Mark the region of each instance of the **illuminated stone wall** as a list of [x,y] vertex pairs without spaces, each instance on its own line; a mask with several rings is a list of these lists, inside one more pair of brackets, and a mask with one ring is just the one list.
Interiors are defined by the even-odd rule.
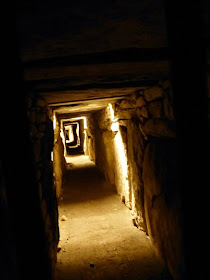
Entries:
[[181,248],[181,241],[182,237],[180,221],[181,205],[181,197],[179,189],[178,172],[178,161],[177,157],[175,123],[173,109],[173,98],[169,81],[165,81],[155,86],[127,97],[116,104],[109,104],[106,109],[99,112],[93,115],[95,123],[95,148],[96,164],[104,173],[107,179],[114,185],[122,200],[131,210],[134,225],[147,233],[155,246],[157,253],[167,265],[175,279],[179,279],[182,255]]
[[88,155],[90,159],[90,160],[95,162],[95,135],[94,122],[92,116],[89,116],[85,119],[87,119],[87,123],[86,138],[86,155]]
[[84,120],[82,119],[78,121],[79,125],[79,133],[80,143],[82,150],[82,151],[86,152],[84,151],[85,147],[85,135],[84,124]]
[[53,164],[51,160],[51,153],[53,149],[53,143],[54,139],[53,130],[53,124],[50,118],[50,111],[46,104],[44,100],[40,98],[33,98],[32,96],[28,98],[28,114],[30,126],[30,137],[32,142],[34,159],[34,166],[36,173],[36,178],[37,190],[39,194],[40,204],[43,219],[45,227],[46,241],[49,258],[51,261],[51,270],[55,278],[55,266],[57,258],[57,244],[59,239],[58,224],[58,216],[57,205],[56,192],[55,187],[53,181]]
[[66,170],[66,163],[64,155],[64,146],[63,142],[62,137],[64,138],[63,131],[60,126],[60,123],[55,114],[54,113],[52,120],[53,120],[54,134],[53,156],[53,169],[54,185],[56,190],[56,194],[58,199],[61,198],[62,194],[62,190],[63,178],[65,174]]

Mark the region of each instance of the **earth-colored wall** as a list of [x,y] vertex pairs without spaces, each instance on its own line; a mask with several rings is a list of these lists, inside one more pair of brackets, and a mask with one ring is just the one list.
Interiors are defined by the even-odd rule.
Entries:
[[95,133],[94,136],[96,164],[104,173],[110,183],[114,185],[122,200],[131,209],[134,225],[147,233],[150,237],[156,249],[157,253],[166,264],[175,279],[181,279],[182,270],[182,253],[181,208],[181,197],[178,178],[179,173],[178,166],[179,162],[177,156],[175,122],[173,108],[173,97],[169,81],[164,81],[155,86],[127,97],[116,104],[109,104],[106,109],[99,112],[93,115]]
[[62,131],[61,130],[60,123],[56,117],[56,115],[55,114],[53,118],[54,122],[54,138],[53,157],[53,161],[54,183],[56,191],[57,198],[59,199],[62,195],[62,190],[63,178],[65,174],[66,170],[66,163],[64,155],[64,145],[61,136]]
[[92,116],[87,116],[87,122],[86,139],[86,155],[88,155],[90,159],[90,160],[95,162],[95,137],[94,132],[95,134],[94,124]]
[[181,228],[181,201],[179,185],[178,153],[175,140],[173,139],[158,139],[154,138],[146,147],[143,165],[143,172],[145,211],[148,233],[151,238],[153,243],[155,246],[157,254],[165,261],[175,279],[180,279],[180,276],[182,268],[182,249],[181,251],[182,244],[181,235],[182,237]]
[[50,270],[52,271],[53,277],[55,277],[55,267],[57,259],[57,246],[59,238],[58,221],[58,210],[57,205],[56,190],[53,181],[53,164],[51,160],[51,153],[53,149],[54,136],[53,133],[53,123],[50,118],[51,112],[44,100],[41,98],[28,97],[27,101],[28,105],[28,113],[30,128],[30,138],[32,143],[34,160],[34,166],[36,174],[36,179],[37,189],[39,196],[41,211],[42,213],[43,223],[45,226],[45,230],[47,247],[49,258],[51,262],[51,266]]

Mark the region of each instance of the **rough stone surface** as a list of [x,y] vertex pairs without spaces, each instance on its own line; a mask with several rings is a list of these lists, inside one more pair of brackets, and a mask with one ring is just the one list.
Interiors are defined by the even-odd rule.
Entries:
[[135,109],[129,109],[125,110],[120,110],[116,113],[116,117],[120,119],[126,119],[128,120],[134,117],[135,115]]
[[176,134],[174,130],[170,128],[170,122],[169,122],[165,120],[155,119],[156,120],[150,119],[149,119],[144,122],[144,123],[139,125],[140,129],[141,132],[145,135],[150,135],[158,137],[167,137],[172,138],[176,137]]
[[154,245],[155,245],[157,254],[165,261],[175,279],[181,279],[182,253],[181,248],[181,235],[182,237],[180,220],[181,210],[181,195],[179,190],[179,186],[176,145],[174,141],[165,140],[159,139],[159,140],[155,139],[153,142],[148,144],[145,153],[143,167],[144,197],[146,218],[149,236],[150,236]]
[[149,117],[149,116],[147,108],[144,106],[145,107],[138,108],[136,109],[136,113],[138,117],[150,118]]
[[56,127],[54,130],[54,139],[53,158],[53,165],[54,177],[56,193],[58,199],[61,198],[62,192],[63,176],[65,175],[66,167],[65,169],[66,164],[64,154],[64,148],[62,140],[60,134],[61,129],[59,123],[57,119],[56,120]]
[[135,104],[136,102],[134,100],[130,99],[123,99],[119,106],[119,107],[121,110],[126,109],[130,109],[135,108]]
[[95,143],[94,130],[95,132],[94,128],[94,124],[93,119],[91,116],[88,116],[87,119],[87,129],[86,146],[86,154],[89,156],[90,160],[94,161],[95,163]]
[[[172,119],[172,101],[171,90],[167,82],[163,88],[162,84],[142,92],[149,102],[145,102],[143,95],[129,98],[122,102],[124,109],[121,109],[117,106],[112,106],[113,111],[110,114],[109,106],[93,116],[94,128],[89,134],[92,141],[91,148],[95,155],[97,167],[103,172],[110,183],[114,185],[123,202],[130,209],[133,216],[133,225],[148,233],[152,240],[158,254],[166,264],[176,280],[180,279],[182,258],[181,245],[181,228],[179,219],[180,209],[180,198],[178,190],[177,173],[177,164],[175,139],[176,135],[175,130],[175,123]],[[119,131],[111,131],[112,121],[116,122],[116,118],[119,118]],[[165,113],[164,102],[167,101],[168,113]],[[135,109],[128,108],[128,104],[132,105],[135,101]],[[127,101],[132,99],[131,103]]]
[[164,92],[162,88],[157,86],[155,87],[149,88],[144,91],[144,96],[146,101],[150,101],[164,97]]
[[132,212],[136,223],[139,228],[147,232],[145,219],[144,214],[144,188],[142,178],[142,168],[144,152],[144,141],[143,136],[138,130],[138,123],[134,121],[130,121],[128,127],[128,156],[129,172],[130,194],[130,200]]
[[146,105],[146,102],[143,96],[142,96],[138,97],[138,99],[136,101],[136,107],[141,107]]
[[55,277],[55,266],[57,258],[57,245],[59,236],[58,227],[58,214],[56,194],[53,182],[53,172],[51,158],[51,152],[53,149],[53,129],[52,122],[49,117],[48,113],[49,111],[43,99],[28,97],[28,113],[30,132],[30,136],[33,149],[34,162],[34,166],[36,175],[36,179],[38,194],[40,201],[40,206],[45,227],[46,241],[49,258],[51,265],[51,271]]
[[127,140],[126,139],[125,133],[121,127],[118,132],[111,131],[110,124],[107,127],[105,131],[99,132],[97,127],[101,127],[101,124],[108,124],[107,119],[111,120],[110,110],[108,106],[107,109],[99,112],[95,117],[95,121],[96,125],[95,132],[96,163],[98,167],[102,170],[107,178],[111,184],[115,185],[118,192],[126,197],[126,201],[129,201],[128,197],[129,195],[127,175],[124,173],[127,172],[127,155],[126,144],[123,142]]
[[153,118],[158,118],[156,119],[163,118],[163,109],[162,102],[160,101],[152,101],[154,102],[150,102],[148,105],[148,110],[152,117]]

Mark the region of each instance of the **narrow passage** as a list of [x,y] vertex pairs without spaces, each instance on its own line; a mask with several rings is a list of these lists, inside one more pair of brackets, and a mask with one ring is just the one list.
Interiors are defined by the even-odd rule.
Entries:
[[57,280],[82,280],[95,279],[102,280],[131,279],[135,280],[160,279],[167,279],[160,277],[163,270],[163,266],[158,260],[148,237],[142,232],[132,225],[131,211],[121,202],[119,197],[113,188],[86,155],[79,155],[81,156],[67,157],[67,161],[72,162],[69,165],[63,188],[63,199],[59,204],[60,251],[58,254],[57,269]]

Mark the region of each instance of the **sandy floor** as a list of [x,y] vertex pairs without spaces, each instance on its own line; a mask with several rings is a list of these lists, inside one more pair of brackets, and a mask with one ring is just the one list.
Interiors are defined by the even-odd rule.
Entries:
[[64,280],[71,279],[78,280],[82,279],[85,280],[91,279],[110,280],[133,279],[137,280],[156,279],[169,279],[162,274],[163,267],[158,260],[148,237],[142,232],[133,226],[129,209],[122,203],[110,184],[106,182],[104,178],[91,161],[85,156],[74,156],[66,160],[74,165],[69,164],[69,170],[64,184],[63,193],[63,199],[59,204],[59,210],[60,244],[62,250],[58,253],[57,274],[57,280]]

